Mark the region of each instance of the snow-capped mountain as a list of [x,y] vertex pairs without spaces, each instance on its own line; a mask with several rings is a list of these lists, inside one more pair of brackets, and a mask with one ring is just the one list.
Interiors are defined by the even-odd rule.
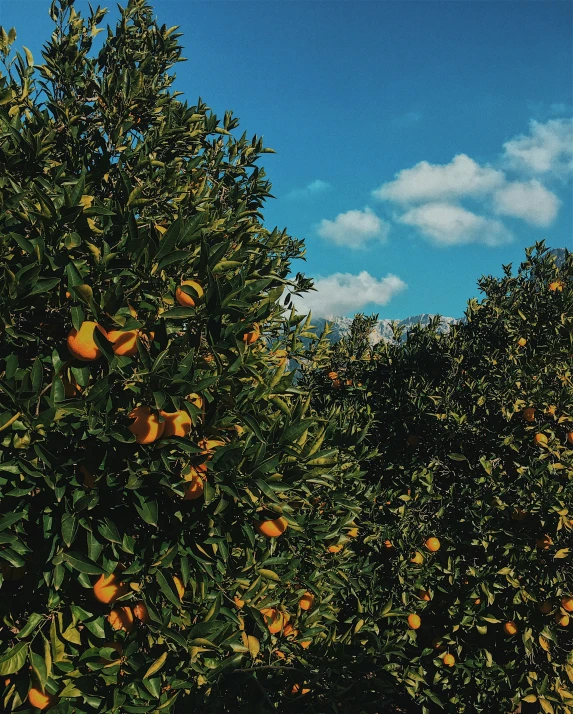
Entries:
[[[329,335],[330,342],[336,342],[349,333],[352,322],[352,318],[331,315],[326,317],[312,317],[312,323],[315,328],[315,333],[320,334],[323,330],[327,321],[332,331]],[[393,341],[393,335],[391,325],[392,320],[388,319],[382,319],[377,322],[370,336],[370,341],[373,346],[383,340],[389,342]],[[401,339],[405,340],[407,333],[414,325],[418,324],[427,325],[435,315],[422,314],[395,321],[400,326],[404,326],[404,332]],[[460,322],[458,319],[449,317],[441,317],[440,324],[438,331],[442,333],[447,332],[452,324]]]

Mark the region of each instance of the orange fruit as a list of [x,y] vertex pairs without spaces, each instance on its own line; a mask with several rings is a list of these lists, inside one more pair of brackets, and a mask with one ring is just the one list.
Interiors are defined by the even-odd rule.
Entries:
[[93,336],[96,329],[100,331],[107,338],[107,333],[98,323],[90,321],[84,321],[80,327],[78,332],[74,327],[69,333],[67,339],[67,347],[73,357],[82,361],[90,361],[98,359],[102,356],[102,352],[96,344]]
[[553,607],[553,606],[550,600],[546,600],[538,604],[538,610],[543,614],[548,614],[552,611]]
[[250,331],[243,334],[242,340],[245,344],[250,345],[254,343],[260,336],[260,331],[259,327],[256,323]]
[[43,710],[53,706],[57,703],[58,699],[54,696],[43,692],[37,688],[31,688],[28,693],[28,701],[32,707],[34,707]]
[[160,411],[160,415],[164,417],[164,427],[162,435],[162,438],[165,438],[175,436],[183,437],[189,434],[193,423],[189,414],[183,410],[179,410],[171,413]]
[[444,650],[445,646],[442,639],[438,637],[434,637],[436,638],[433,638],[431,643],[433,648],[440,650]]
[[94,476],[88,470],[84,465],[78,465],[78,471],[83,477],[83,486],[89,489],[94,488],[96,481]]
[[288,523],[284,517],[280,517],[273,520],[258,521],[255,525],[257,532],[261,535],[268,537],[278,537],[284,533],[288,526]]
[[347,536],[351,537],[355,537],[358,535],[358,531],[359,532],[357,527],[352,527],[354,528],[350,528],[347,532]]
[[194,307],[199,302],[204,295],[203,287],[197,282],[192,280],[182,281],[181,285],[191,287],[197,294],[197,296],[193,296],[186,294],[179,286],[176,290],[175,297],[179,305],[185,307]]
[[523,409],[523,416],[526,422],[533,422],[535,419],[535,409],[531,407],[530,407]]
[[556,411],[556,406],[554,405],[549,405],[546,411],[547,411],[547,413],[551,415],[555,415]]
[[149,616],[148,609],[144,601],[138,601],[133,607],[133,613],[136,618],[145,624],[149,622]]
[[298,634],[298,630],[294,629],[291,623],[288,623],[284,626],[283,631],[283,635],[287,636],[292,635],[296,637]]
[[96,599],[105,604],[111,604],[120,597],[124,595],[128,592],[129,588],[127,584],[118,581],[117,577],[114,573],[108,576],[102,574],[93,587],[94,595]]
[[453,667],[455,663],[455,659],[453,655],[449,654],[445,654],[442,659],[444,665],[446,666]]
[[516,634],[518,630],[516,623],[513,621],[507,621],[503,626],[504,631],[508,636],[512,636]]
[[407,437],[407,441],[408,445],[413,446],[414,446],[418,445],[419,441],[419,437],[416,435],[412,435],[412,434]]
[[393,548],[393,546],[392,542],[388,539],[387,538],[384,542],[384,547],[389,550]]
[[299,607],[303,610],[308,611],[313,607],[315,598],[313,594],[309,592],[305,592],[301,597],[299,601]]
[[573,444],[573,431],[567,434],[567,441],[569,444]]
[[189,465],[182,474],[186,482],[184,486],[184,500],[195,500],[201,497],[204,492],[204,482],[201,473],[206,471],[206,465],[194,466]]
[[343,548],[344,546],[341,544],[333,544],[328,547],[328,552],[332,553],[336,553],[340,552]]
[[567,627],[569,624],[570,620],[570,616],[567,614],[563,614],[559,612],[555,614],[555,619],[557,624],[562,627]]
[[413,613],[409,615],[407,620],[409,628],[414,630],[418,629],[421,625],[421,620],[420,616],[414,613]]
[[132,357],[137,355],[138,351],[136,339],[139,332],[138,330],[130,330],[124,331],[118,330],[115,330],[108,332],[108,339],[112,344],[113,351],[115,355]]
[[149,406],[137,406],[130,412],[129,418],[136,420],[128,428],[136,437],[136,442],[140,444],[150,444],[162,436],[165,426],[165,422],[159,422],[159,418],[157,414],[153,412]]
[[338,373],[335,371],[330,371],[327,376],[328,376],[329,379],[334,380],[338,378]]
[[549,290],[552,291],[562,291],[563,289],[563,283],[560,281],[554,281],[549,284]]
[[244,607],[245,603],[245,601],[241,599],[237,594],[233,599],[236,606],[240,609],[241,609]]
[[517,508],[513,510],[512,515],[512,519],[518,521],[523,521],[526,517],[528,512],[521,508]]
[[274,653],[275,657],[279,659],[285,659],[286,657],[286,656],[283,652],[279,650],[275,650]]
[[310,688],[304,687],[304,686],[297,683],[296,683],[292,686],[291,691],[290,690],[291,695],[299,694],[304,695],[310,692]]
[[545,550],[549,549],[553,543],[552,539],[549,535],[545,534],[540,538],[536,539],[536,547],[540,549]]
[[308,639],[300,641],[300,646],[305,649],[308,649],[310,646],[312,642],[312,640],[311,639]]
[[428,591],[424,590],[418,590],[417,593],[417,597],[422,600],[425,601],[430,601],[431,597]]
[[282,613],[278,610],[274,608],[265,608],[260,610],[261,613],[270,633],[273,634],[280,632],[283,626],[283,618]]
[[416,551],[412,556],[410,560],[410,562],[418,564],[422,564],[424,559],[423,554],[418,551]]
[[197,443],[203,450],[201,453],[204,455],[208,455],[208,460],[212,458],[215,448],[225,446],[225,442],[221,440],[217,439],[210,439],[204,438]]
[[204,410],[204,399],[199,395],[195,393],[191,393],[185,397],[185,399],[201,410]]
[[536,444],[541,445],[547,445],[548,441],[548,439],[546,435],[542,433],[539,433],[535,435],[534,439]]
[[561,599],[561,607],[568,612],[573,612],[573,597],[571,596],[566,596]]
[[336,379],[332,381],[332,387],[335,389],[340,389],[342,386],[342,382],[340,379]]
[[72,398],[80,395],[82,389],[80,385],[75,382],[75,379],[73,385],[69,380],[66,374],[62,374],[61,377],[64,388],[64,393],[66,398]]
[[129,633],[133,630],[134,624],[134,618],[132,610],[126,606],[113,608],[108,617],[108,621],[111,627],[115,630],[123,630]]
[[178,576],[174,576],[173,579],[174,583],[180,599],[182,600],[184,596],[185,590],[185,588],[182,581]]
[[474,604],[477,606],[479,606],[481,604],[481,600],[482,599],[478,598],[474,600]]
[[517,344],[522,347],[526,345],[527,341],[524,337],[522,337],[518,339]]
[[441,545],[439,539],[435,537],[431,537],[426,540],[425,545],[427,549],[431,552],[435,552],[439,550]]

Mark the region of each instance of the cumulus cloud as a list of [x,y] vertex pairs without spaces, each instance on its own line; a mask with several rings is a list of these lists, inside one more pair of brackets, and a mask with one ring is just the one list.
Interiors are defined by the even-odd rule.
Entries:
[[496,214],[513,216],[540,227],[549,227],[555,219],[562,201],[553,193],[543,186],[539,181],[534,179],[528,182],[512,182],[495,192],[493,198],[494,210]]
[[401,203],[412,203],[449,200],[464,197],[483,196],[504,183],[504,173],[491,168],[483,167],[465,154],[456,155],[448,165],[433,165],[424,160],[412,168],[403,170],[397,173],[394,181],[385,183],[372,194],[380,200],[389,200]]
[[528,135],[521,135],[504,143],[504,159],[509,167],[544,174],[552,174],[558,177],[563,178],[573,172],[573,119],[569,118],[550,119],[544,124],[532,119],[530,123],[530,130]]
[[366,242],[375,239],[382,242],[386,240],[389,230],[389,224],[378,217],[370,208],[366,207],[363,211],[359,210],[351,210],[345,213],[338,214],[334,220],[323,219],[317,228],[318,235],[340,246],[346,246],[354,249],[363,247]]
[[494,246],[513,241],[513,235],[500,221],[483,217],[476,214],[457,205],[439,202],[422,205],[411,209],[398,218],[399,222],[415,227],[435,244],[441,246],[459,245],[473,243],[480,243],[490,246]]
[[310,183],[305,187],[301,189],[295,189],[286,195],[286,198],[292,199],[303,198],[308,198],[314,195],[324,192],[331,188],[330,183],[317,179]]
[[389,274],[380,280],[372,276],[365,270],[356,275],[348,273],[336,273],[328,276],[315,279],[314,284],[316,290],[308,293],[301,297],[293,296],[293,301],[298,312],[305,314],[312,310],[313,315],[325,317],[329,315],[344,315],[357,312],[369,303],[377,305],[385,305],[397,294],[407,288],[407,284],[395,275]]

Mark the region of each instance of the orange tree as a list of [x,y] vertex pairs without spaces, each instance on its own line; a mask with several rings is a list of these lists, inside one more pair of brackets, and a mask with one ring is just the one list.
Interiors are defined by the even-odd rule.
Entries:
[[573,711],[573,488],[573,258],[570,253],[559,267],[541,242],[529,250],[515,277],[506,265],[503,278],[485,277],[478,282],[485,299],[469,301],[464,322],[440,335],[437,318],[426,328],[414,328],[404,341],[368,345],[369,320],[359,315],[349,336],[335,345],[329,369],[307,369],[300,384],[317,386],[314,402],[319,411],[337,404],[347,412],[371,412],[374,421],[367,438],[370,459],[364,465],[372,509],[362,511],[361,537],[355,543],[356,552],[376,562],[374,579],[366,605],[364,632],[396,645],[390,657],[370,639],[363,652],[375,672],[391,672],[397,683],[426,711],[473,712],[511,712],[520,704],[533,711],[569,713]]
[[266,151],[260,139],[233,138],[238,122],[227,112],[222,124],[201,101],[194,107],[177,101],[169,69],[182,59],[175,28],[158,27],[145,0],[131,0],[95,58],[88,55],[105,11],[98,9],[85,19],[75,12],[73,0],[61,0],[50,5],[56,31],[44,48],[38,86],[30,52],[10,58],[15,32],[0,31],[5,73],[0,76],[0,159],[2,163],[0,233],[0,611],[0,682],[4,711],[50,708],[53,712],[266,711],[298,702],[309,690],[326,699],[329,651],[351,638],[360,606],[355,595],[362,561],[343,546],[361,507],[363,434],[336,405],[317,414],[308,392],[296,385],[287,361],[302,353],[302,338],[313,338],[308,320],[281,306],[282,293],[300,293],[312,285],[302,274],[289,279],[290,260],[303,255],[303,244],[283,231],[264,229],[260,210],[271,189],[256,161]]

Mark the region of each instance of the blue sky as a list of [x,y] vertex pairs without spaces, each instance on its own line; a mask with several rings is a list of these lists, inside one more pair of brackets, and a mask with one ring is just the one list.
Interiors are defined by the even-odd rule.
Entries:
[[[191,105],[200,96],[220,118],[229,109],[241,120],[235,135],[262,136],[266,145],[278,152],[261,158],[274,194],[264,209],[266,227],[284,229],[307,243],[307,260],[292,267],[315,279],[318,290],[297,305],[316,314],[378,313],[381,318],[399,319],[426,312],[461,318],[470,297],[481,297],[476,282],[483,275],[502,275],[502,264],[522,262],[525,248],[544,237],[549,247],[573,247],[573,6],[569,1],[465,0],[452,1],[270,0],[159,0],[153,3],[160,24],[179,25],[187,61],[176,66],[176,88]],[[48,16],[49,0],[0,0],[0,25],[17,28],[16,49],[27,46],[41,64],[41,47],[54,29]],[[119,12],[111,1],[104,23],[114,24]],[[87,17],[88,3],[78,0],[75,7]]]

